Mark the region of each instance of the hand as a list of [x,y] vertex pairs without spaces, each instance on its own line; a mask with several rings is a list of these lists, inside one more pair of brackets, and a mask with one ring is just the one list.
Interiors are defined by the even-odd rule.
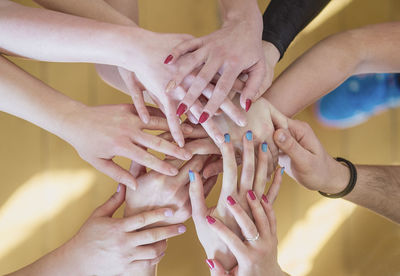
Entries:
[[[201,117],[198,121],[201,123],[212,117],[226,98],[228,94],[231,90],[236,79],[243,73],[248,74],[248,78],[242,93],[240,103],[243,109],[249,110],[252,101],[256,100],[256,96],[262,83],[265,73],[265,59],[261,43],[262,21],[261,15],[258,8],[253,9],[250,15],[240,17],[232,18],[225,21],[221,29],[209,35],[203,37],[186,40],[178,45],[170,52],[165,62],[178,73],[171,79],[171,83],[177,86],[195,69],[201,66],[203,66],[179,106],[178,111],[185,111],[193,105],[202,92],[218,72],[221,76],[217,83],[213,94],[204,109]],[[232,114],[236,117],[240,114]]]
[[347,167],[333,159],[325,150],[309,125],[304,122],[288,119],[288,129],[278,129],[274,134],[274,139],[280,150],[287,155],[280,158],[280,162],[284,165],[289,175],[302,185],[311,190],[317,190],[333,194],[344,190],[350,178],[349,171]]
[[[278,111],[266,100],[262,97],[254,103],[252,109],[246,113],[249,124],[244,128],[240,128],[233,124],[225,115],[217,116],[214,119],[215,123],[223,133],[229,133],[231,141],[235,148],[242,149],[242,144],[241,140],[246,131],[251,130],[254,134],[254,142],[256,146],[265,141],[267,143],[268,153],[268,163],[270,164],[268,174],[270,176],[278,164],[278,149],[274,142],[273,135],[276,126],[282,128],[287,128],[287,118]],[[203,171],[203,176],[207,178],[214,175],[218,175],[222,170],[222,161],[217,161],[206,166]],[[233,100],[234,104],[238,101],[237,97]]]
[[262,41],[262,46],[265,57],[266,73],[263,80],[262,84],[256,97],[257,98],[258,98],[267,91],[267,90],[271,85],[273,80],[275,67],[278,62],[280,58],[280,53],[276,46],[271,43],[266,41]]
[[[274,180],[270,187],[267,195],[262,195],[262,200],[253,194],[248,193],[246,206],[250,206],[252,216],[254,220],[246,213],[242,205],[237,202],[234,197],[230,197],[226,203],[228,209],[239,225],[245,240],[236,234],[218,219],[209,218],[207,225],[229,248],[236,258],[238,265],[229,271],[229,275],[248,275],[257,276],[272,275],[276,276],[281,275],[288,275],[281,270],[277,261],[277,247],[276,220],[272,205],[278,193],[282,177],[278,170],[276,170]],[[227,275],[226,270],[217,259],[208,259],[207,262],[211,271],[211,275],[220,276]],[[257,239],[251,241],[246,239]]]
[[[128,158],[164,174],[171,175],[176,175],[178,172],[177,168],[160,160],[140,147],[143,146],[185,160],[190,159],[193,154],[159,137],[143,132],[142,129],[164,130],[168,130],[168,125],[165,119],[157,116],[150,117],[149,124],[143,124],[134,112],[132,105],[111,105],[94,107],[81,106],[67,116],[63,123],[63,127],[65,134],[65,138],[78,152],[81,157],[97,169],[106,174],[118,182],[135,189],[137,185],[135,178],[127,171],[115,164],[112,159],[116,156],[122,156]],[[190,131],[193,129],[189,126],[184,126]],[[156,110],[153,109],[154,114],[158,115]]]
[[225,224],[237,234],[240,235],[240,229],[236,222],[227,209],[226,201],[228,196],[234,196],[240,202],[246,202],[246,195],[250,189],[260,197],[264,191],[267,180],[267,173],[268,167],[266,147],[261,144],[258,148],[258,156],[257,169],[255,172],[255,161],[253,137],[251,133],[247,133],[243,138],[243,166],[240,182],[237,178],[237,167],[233,145],[228,134],[226,136],[226,141],[221,148],[223,159],[224,172],[221,193],[216,207],[206,208],[201,177],[197,172],[192,175],[192,182],[189,190],[192,207],[192,214],[198,236],[205,250],[208,257],[212,259],[216,258],[222,261],[225,268],[230,269],[236,265],[235,257],[230,253],[227,245],[213,232],[209,231],[206,220],[206,216],[209,221],[210,216],[217,217]]
[[185,232],[186,228],[182,225],[173,225],[142,230],[143,227],[150,225],[159,221],[165,220],[165,218],[174,216],[173,210],[166,208],[161,208],[147,212],[143,212],[137,215],[120,219],[111,218],[115,211],[121,206],[124,201],[125,195],[125,186],[120,185],[118,192],[113,195],[108,201],[94,211],[90,217],[75,236],[64,246],[65,255],[67,259],[62,261],[70,261],[70,267],[76,269],[78,273],[72,273],[75,275],[118,275],[122,273],[126,270],[139,269],[148,265],[158,263],[162,257],[166,249],[166,239],[179,235]]

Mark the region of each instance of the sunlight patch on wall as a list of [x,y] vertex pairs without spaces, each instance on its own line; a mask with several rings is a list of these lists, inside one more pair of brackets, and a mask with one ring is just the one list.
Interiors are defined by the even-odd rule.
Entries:
[[94,172],[87,170],[58,170],[40,173],[35,175],[15,191],[0,209],[0,237],[3,237],[1,242],[0,251],[0,259],[13,249],[23,242],[46,221],[50,220],[60,212],[70,203],[82,196],[93,186],[95,178]]
[[313,266],[314,260],[324,246],[348,217],[354,212],[356,205],[347,201],[341,200],[335,200],[324,198],[319,201],[310,207],[303,219],[298,221],[294,224],[280,244],[278,251],[278,256],[279,262],[283,269],[292,275],[301,276],[305,275],[310,272]]

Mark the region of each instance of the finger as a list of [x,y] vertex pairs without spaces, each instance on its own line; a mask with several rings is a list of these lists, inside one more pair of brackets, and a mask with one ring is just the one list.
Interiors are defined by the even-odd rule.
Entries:
[[218,178],[218,176],[213,176],[206,180],[203,187],[204,191],[204,195],[206,199],[207,198],[209,194],[217,182]]
[[154,259],[144,260],[134,261],[129,264],[126,270],[126,272],[133,271],[137,271],[141,269],[145,270],[152,266],[154,266],[160,262],[163,257],[164,257],[165,253],[164,253],[160,256]]
[[[180,115],[194,104],[194,103],[199,97],[210,82],[215,74],[216,74],[221,66],[221,63],[216,60],[214,61],[207,61],[198,74],[192,83],[188,91],[184,97],[180,104],[181,110],[183,111]],[[179,106],[178,109],[179,111]]]
[[258,62],[251,70],[248,74],[248,78],[246,82],[246,84],[241,94],[240,99],[240,103],[243,109],[247,110],[248,111],[251,105],[251,102],[256,100],[256,98],[255,97],[262,83],[265,73],[265,67],[262,62]]
[[172,50],[164,62],[166,64],[174,64],[181,56],[186,54],[186,53],[194,51],[199,48],[200,48],[202,44],[202,40],[198,38],[194,38],[194,39],[185,40],[172,49]]
[[156,107],[150,106],[148,106],[147,109],[151,117],[152,116],[156,117],[160,117],[164,118],[165,116],[161,109]]
[[237,168],[234,149],[232,144],[230,141],[230,135],[225,133],[225,141],[222,146],[221,149],[223,161],[223,172],[224,172],[222,184],[221,195],[224,199],[229,195],[234,193],[237,189]]
[[203,167],[203,165],[207,158],[206,156],[200,156],[196,155],[181,168],[180,169],[178,175],[174,178],[175,182],[180,183],[183,185],[187,184],[189,181],[189,174],[188,174],[190,170],[195,171],[200,171]]
[[213,94],[204,109],[202,115],[199,120],[200,124],[201,123],[205,122],[209,117],[214,115],[214,114],[221,105],[226,98],[232,88],[233,84],[237,77],[239,73],[238,69],[236,68],[230,68],[225,70],[221,77],[218,81]]
[[223,164],[222,160],[218,160],[207,165],[203,170],[203,177],[207,179],[213,176],[217,176],[218,174],[223,172]]
[[147,124],[148,121],[150,116],[145,104],[142,89],[141,91],[139,87],[136,83],[136,78],[134,77],[134,73],[131,72],[122,68],[118,67],[118,69],[119,73],[127,88],[132,98],[137,113],[143,122],[143,123]]
[[243,137],[242,139],[243,145],[243,149],[242,156],[243,160],[242,164],[242,170],[240,183],[239,190],[245,192],[253,189],[254,175],[255,170],[254,147],[253,138],[253,134],[251,131],[247,131]]
[[198,124],[198,121],[194,115],[189,111],[187,111],[186,114],[190,122],[194,124]]
[[181,147],[183,147],[185,142],[184,143],[184,139],[182,131],[180,127],[180,121],[178,117],[176,116],[175,111],[174,105],[172,104],[171,100],[166,100],[168,101],[166,106],[165,107],[166,116],[168,123],[169,128],[172,135],[177,144]]
[[106,216],[111,217],[116,211],[124,202],[125,198],[126,187],[122,185],[119,184],[118,189],[117,187],[117,192],[112,195],[107,201],[100,206],[93,212],[93,216],[96,217],[102,217]]
[[289,119],[278,110],[271,104],[268,101],[272,121],[276,129],[277,128],[281,128],[286,129],[288,128],[289,120]]
[[131,258],[132,258],[131,261],[148,260],[155,259],[164,255],[165,251],[167,248],[167,244],[166,240],[164,240],[148,245],[144,245],[132,248],[132,252],[134,252],[134,253]]
[[210,216],[207,216],[206,220],[208,225],[218,236],[228,247],[235,257],[241,259],[246,253],[247,249],[245,245],[239,237],[220,221],[217,219]]
[[129,171],[132,175],[133,177],[137,178],[141,175],[146,172],[146,168],[138,163],[134,161],[132,161],[130,166]]
[[257,197],[261,197],[264,192],[268,177],[268,145],[265,141],[263,143],[259,145],[258,152],[257,168],[256,171],[254,183],[254,192],[256,193]]
[[268,203],[265,199],[267,197],[263,197],[263,199],[261,202],[262,205],[265,213],[267,215],[269,228],[270,229],[270,233],[274,236],[276,235],[276,228],[277,230],[276,223],[276,219],[275,214],[272,208],[272,204]]
[[157,136],[142,132],[140,135],[131,138],[135,140],[135,141],[143,146],[168,155],[173,156],[179,159],[184,160],[189,160],[193,155],[190,150],[183,148],[178,147],[178,146],[163,139]]
[[227,274],[224,267],[221,264],[218,260],[214,259],[206,259],[206,262],[208,266],[212,273],[212,276],[226,276]]
[[317,154],[322,147],[320,142],[309,124],[305,122],[297,120],[289,120],[288,123],[288,128],[291,135],[303,148],[314,154]]
[[121,219],[120,223],[125,232],[131,232],[152,224],[156,222],[162,221],[172,217],[174,215],[174,211],[170,208],[160,208],[154,210],[143,212],[137,215],[132,216]]
[[276,199],[281,185],[282,177],[284,172],[284,168],[279,168],[279,167],[275,170],[275,174],[273,180],[273,181],[270,186],[267,193],[266,197],[267,201],[263,198],[266,202],[271,204],[272,205]]
[[[247,238],[252,238],[257,236],[258,232],[256,225],[254,224],[252,220],[239,204],[237,202],[234,198],[233,196],[228,196],[225,201],[227,206],[227,207],[235,219],[241,230],[244,237]],[[262,209],[261,205],[260,206]]]
[[312,153],[311,153],[300,145],[290,134],[288,130],[278,129],[274,134],[274,140],[276,144],[279,148],[281,150],[290,157],[291,161],[292,162],[297,165],[300,166],[305,163],[305,165],[309,163],[312,157]]
[[202,138],[204,139],[199,139],[189,142],[185,145],[185,149],[189,152],[194,155],[205,155],[216,154],[220,154],[220,150],[210,138]]
[[129,173],[129,172],[118,165],[111,160],[102,159],[98,159],[95,164],[92,165],[98,170],[102,172],[107,175],[113,179],[118,183],[121,183],[134,190],[136,190],[137,186],[137,182],[134,176]]
[[[254,191],[250,190],[247,194],[247,200],[251,210],[251,213],[254,219],[256,227],[260,233],[260,237],[265,237],[265,234],[269,234],[269,227],[268,223],[269,223],[268,219],[263,207],[262,206],[259,198],[255,195]],[[254,237],[256,236],[251,236]]]
[[154,156],[150,153],[143,149],[133,144],[128,144],[123,147],[117,149],[116,154],[117,155],[128,158],[136,162],[152,169],[163,174],[173,176],[178,173],[178,169]]
[[189,172],[190,184],[189,189],[189,193],[192,209],[192,216],[195,223],[199,223],[199,220],[203,219],[206,214],[207,210],[204,194],[203,185],[200,175],[196,172],[195,171],[191,171]]
[[[200,49],[191,53],[185,54],[186,55],[180,57],[180,58],[173,66],[177,68],[177,72],[175,73],[174,78],[169,82],[175,84],[174,88],[180,85],[185,78],[186,77],[205,62],[206,58],[206,53],[205,49]],[[177,113],[178,116],[182,115],[186,110],[182,110],[182,112],[178,112],[179,111],[181,111],[178,109]],[[172,90],[170,89],[165,93],[168,93]],[[172,84],[168,87],[173,87]],[[186,105],[187,109],[188,105]]]
[[186,227],[182,224],[176,224],[178,225],[173,225],[165,226],[144,230],[137,232],[131,233],[131,242],[132,246],[136,246],[141,245],[150,244],[176,236],[180,235],[186,232]]

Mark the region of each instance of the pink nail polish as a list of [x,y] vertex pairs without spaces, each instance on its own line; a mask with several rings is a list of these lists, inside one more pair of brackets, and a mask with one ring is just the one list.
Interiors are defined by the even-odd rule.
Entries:
[[187,107],[184,103],[181,103],[178,107],[176,113],[179,117],[180,116],[186,111]]
[[246,111],[247,113],[250,108],[252,104],[252,102],[249,98],[248,100],[247,98],[246,103],[245,111]]
[[209,216],[206,216],[206,218],[209,224],[214,224],[216,221],[213,217]]
[[249,189],[248,194],[251,199],[251,200],[255,200],[256,198],[256,197],[253,191],[251,189],[250,191]]
[[229,197],[228,195],[227,200],[229,204],[230,206],[231,204],[231,206],[236,204],[236,202],[230,195]]
[[214,262],[212,260],[208,259],[206,259],[206,263],[207,263],[210,269],[214,269]]
[[164,62],[164,64],[169,64],[173,58],[173,56],[172,55],[168,55]]
[[266,203],[268,204],[269,202],[266,196],[263,194],[262,196],[262,200]]
[[119,193],[121,189],[121,184],[118,184],[117,191],[117,193]]
[[200,117],[199,119],[199,123],[204,123],[209,118],[209,114],[207,112],[203,112]]

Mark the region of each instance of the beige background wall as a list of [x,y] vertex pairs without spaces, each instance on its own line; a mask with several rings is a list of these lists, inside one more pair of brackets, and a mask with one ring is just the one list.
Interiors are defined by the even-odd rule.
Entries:
[[[76,232],[95,207],[104,201],[116,189],[116,184],[81,160],[72,147],[63,141],[33,125],[1,112],[0,117],[0,171],[1,181],[0,204],[0,274],[12,271],[31,262],[63,243]],[[283,185],[275,206],[278,221],[279,257],[282,267],[295,275],[400,275],[400,231],[396,225],[366,210],[339,200],[325,200],[317,194],[306,190],[285,177]],[[314,120],[312,107],[297,116],[312,125],[318,136],[332,155],[345,157],[359,163],[372,164],[399,164],[400,158],[399,110],[391,110],[372,118],[369,122],[348,130],[332,130],[321,126]],[[369,24],[400,19],[400,0],[333,0],[327,8],[294,42],[277,68],[278,74],[298,56],[313,44],[332,33]],[[91,64],[58,64],[12,59],[21,67],[63,93],[86,104],[93,105],[129,102],[129,98],[109,87],[98,78]],[[186,32],[197,36],[206,34],[216,29],[219,24],[216,0],[144,0],[140,2],[140,20],[142,27],[161,32]],[[196,238],[192,222],[187,221],[188,232],[181,237],[170,240],[167,253],[159,267],[159,275],[207,275],[208,269],[204,262],[205,256]],[[211,195],[210,202],[215,201],[217,193]],[[29,5],[34,5],[29,1],[17,1]],[[259,1],[263,10],[267,2]],[[128,160],[120,160],[123,164],[128,165]]]

